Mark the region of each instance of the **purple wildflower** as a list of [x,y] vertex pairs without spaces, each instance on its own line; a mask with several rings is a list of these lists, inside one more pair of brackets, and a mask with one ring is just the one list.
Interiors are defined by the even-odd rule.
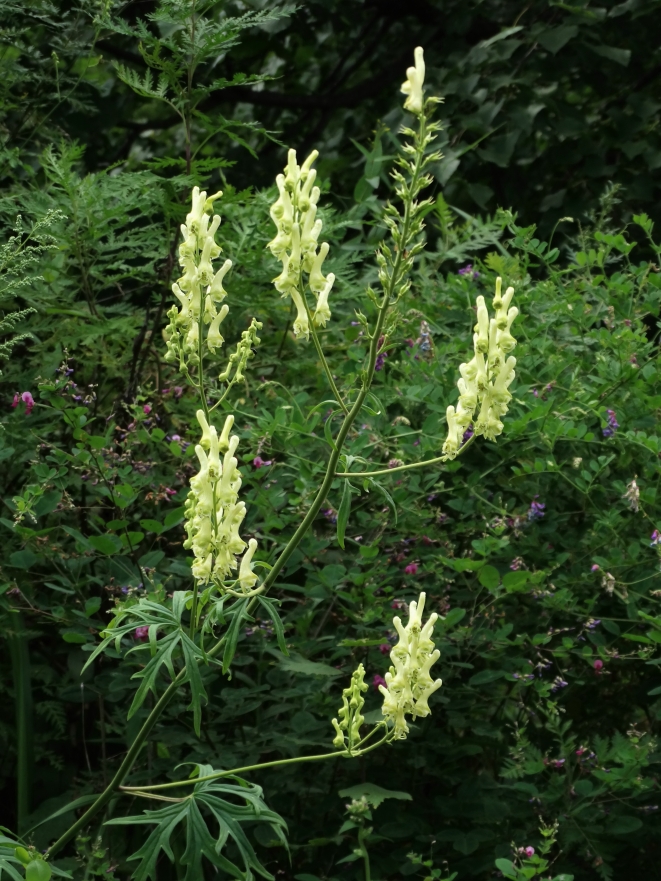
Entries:
[[257,469],[268,466],[272,465],[272,460],[263,460],[260,456],[256,456],[253,460],[252,465]]
[[404,572],[407,574],[417,574],[419,563],[413,562],[404,567]]
[[473,264],[467,264],[466,266],[458,270],[458,274],[462,276],[469,277],[473,279],[476,279],[480,277],[480,273],[473,269]]
[[524,850],[525,855],[528,857],[532,857],[535,853],[535,849],[531,846],[527,846]]
[[379,650],[383,655],[387,654],[391,651],[391,647],[389,643],[384,643],[378,646]]
[[527,513],[527,519],[531,522],[540,519],[544,517],[545,504],[537,502],[536,500],[539,496],[535,496],[533,500],[530,505],[529,509]]
[[554,679],[551,690],[553,693],[567,686],[568,682],[562,679],[563,678],[559,676]]
[[375,366],[375,371],[378,372],[382,370],[385,364],[385,360],[388,356],[388,352],[382,352],[377,355]]
[[334,509],[330,508],[323,511],[322,512],[323,515],[330,523],[335,524],[337,523],[337,514]]
[[615,411],[610,408],[607,412],[607,426],[602,429],[602,433],[604,437],[610,437],[614,435],[619,427],[619,423],[617,421]]
[[656,528],[651,535],[651,541],[650,546],[653,547],[659,546],[661,543],[661,533]]
[[376,674],[373,678],[372,683],[373,687],[378,690],[380,685],[387,688],[387,683],[385,679],[380,675]]
[[473,436],[474,432],[471,424],[465,431],[463,434],[462,439],[462,445],[466,443]]
[[593,663],[593,667],[596,672],[600,672],[603,668],[604,664],[602,660],[600,659],[596,659]]
[[148,640],[149,636],[149,627],[145,625],[136,628],[134,632],[134,638],[138,641],[144,641]]

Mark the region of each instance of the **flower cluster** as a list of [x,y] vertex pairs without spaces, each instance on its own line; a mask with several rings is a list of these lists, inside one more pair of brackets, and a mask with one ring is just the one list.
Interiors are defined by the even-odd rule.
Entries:
[[228,259],[215,273],[211,262],[219,256],[221,248],[215,241],[215,235],[220,224],[220,215],[211,216],[214,201],[221,197],[221,191],[207,198],[206,192],[194,186],[192,194],[192,207],[181,230],[184,239],[179,248],[179,263],[184,273],[171,288],[180,304],[180,310],[174,305],[168,312],[170,323],[164,333],[167,344],[166,360],[172,362],[179,360],[182,370],[187,362],[196,365],[199,361],[202,327],[207,324],[206,345],[211,354],[225,343],[219,328],[228,312],[228,305],[216,308],[226,296],[223,280],[232,264]]
[[[191,487],[185,507],[187,539],[183,546],[193,551],[195,559],[192,567],[193,575],[200,584],[206,584],[211,580],[219,585],[237,566],[236,557],[244,551],[246,544],[238,532],[246,513],[245,503],[237,499],[242,480],[234,456],[240,439],[235,435],[229,436],[235,418],[231,415],[227,416],[221,435],[208,423],[203,410],[198,410],[196,415],[202,429],[202,439],[195,449],[200,463],[200,472],[190,480]],[[241,562],[238,578],[241,589],[246,592],[254,587],[257,577],[252,571],[251,561],[257,546],[256,539],[251,539]]]
[[364,680],[365,672],[362,662],[353,673],[349,687],[343,690],[342,696],[343,704],[338,713],[340,721],[336,718],[331,721],[336,732],[333,742],[334,747],[338,749],[351,748],[357,745],[360,740],[360,728],[365,720],[361,712],[365,702],[362,694],[369,689]]
[[320,195],[319,187],[314,186],[317,171],[311,167],[319,154],[315,149],[300,167],[297,163],[295,150],[288,151],[288,162],[283,174],[279,174],[276,179],[280,197],[271,207],[270,214],[277,228],[277,236],[267,245],[275,257],[282,262],[282,273],[272,281],[284,298],[290,295],[297,309],[297,316],[293,328],[295,336],[309,337],[309,315],[303,287],[303,272],[308,273],[308,286],[318,299],[313,316],[314,327],[324,327],[332,315],[327,300],[336,277],[330,272],[326,277],[322,273],[322,265],[329,251],[329,243],[318,244],[323,222],[316,218],[317,205]]
[[430,669],[440,656],[440,652],[435,649],[431,637],[438,615],[433,613],[425,625],[421,624],[426,595],[421,592],[418,602],[414,601],[409,604],[409,621],[405,629],[399,617],[394,617],[393,622],[400,639],[389,654],[393,665],[385,675],[387,686],[380,685],[379,689],[384,698],[382,712],[385,719],[392,722],[396,739],[404,739],[409,731],[404,715],[409,714],[414,718],[427,716],[430,712],[427,699],[443,684],[440,679],[433,681],[430,676]]
[[[477,323],[474,329],[474,356],[471,361],[460,365],[461,376],[457,384],[460,393],[457,408],[451,405],[447,409],[448,435],[442,451],[450,460],[457,456],[464,433],[471,423],[475,435],[482,435],[493,441],[504,429],[501,418],[507,411],[511,395],[508,388],[515,376],[516,359],[512,356],[505,358],[517,343],[511,333],[511,326],[518,313],[518,308],[509,306],[515,291],[511,286],[501,296],[501,278],[497,277],[493,304],[496,316],[491,319],[483,296],[477,297]],[[481,403],[478,418],[474,421],[474,413]]]
[[602,429],[602,433],[604,437],[612,437],[620,427],[617,421],[615,410],[609,409],[607,411],[607,426]]

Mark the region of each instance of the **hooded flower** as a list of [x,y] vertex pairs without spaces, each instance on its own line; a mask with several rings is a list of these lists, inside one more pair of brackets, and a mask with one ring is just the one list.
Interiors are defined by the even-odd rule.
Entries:
[[[192,567],[193,575],[200,584],[207,584],[210,580],[220,585],[237,567],[237,556],[243,553],[247,545],[238,533],[246,512],[245,503],[237,499],[242,480],[235,455],[240,438],[229,435],[235,418],[228,415],[220,438],[214,426],[209,424],[203,410],[198,410],[197,416],[202,432],[201,440],[195,449],[201,469],[190,481],[191,488],[185,505],[187,538],[183,547],[193,550],[194,560]],[[251,561],[258,544],[252,538],[241,562],[238,579],[241,589],[247,592],[253,588],[257,579],[252,570]]]
[[427,699],[443,684],[441,679],[433,681],[430,676],[430,669],[440,656],[431,638],[438,615],[434,612],[423,627],[422,620],[426,594],[421,592],[418,602],[414,601],[409,604],[409,622],[404,628],[399,617],[394,617],[393,622],[400,639],[389,654],[393,665],[385,675],[386,686],[380,684],[379,689],[384,698],[382,712],[385,719],[392,723],[395,739],[404,739],[409,731],[405,717],[408,713],[414,718],[427,716],[430,712]]
[[317,171],[311,167],[318,156],[318,151],[314,150],[299,168],[295,150],[289,150],[287,165],[284,170],[276,179],[279,195],[270,212],[278,232],[268,246],[273,254],[282,264],[281,272],[272,282],[283,297],[291,296],[297,311],[293,327],[295,336],[309,337],[310,321],[305,299],[304,272],[308,275],[308,287],[318,301],[311,319],[315,327],[324,327],[331,316],[328,300],[335,278],[333,274],[323,275],[322,265],[329,251],[329,245],[324,242],[319,245],[318,241],[322,228],[322,221],[316,218],[317,206],[320,195],[319,187],[314,186]]
[[407,79],[401,88],[401,92],[408,96],[404,104],[404,108],[414,114],[419,116],[422,112],[423,108],[423,88],[425,73],[424,53],[422,47],[417,47],[414,51],[414,66],[408,68],[406,73]]
[[[221,268],[215,272],[213,262],[221,253],[221,248],[215,241],[215,235],[220,225],[220,215],[211,216],[214,201],[222,196],[220,192],[209,197],[198,187],[194,187],[192,193],[192,207],[181,230],[183,240],[179,247],[179,262],[184,274],[171,286],[178,303],[167,312],[170,322],[164,332],[168,350],[165,357],[167,361],[194,364],[198,363],[200,340],[205,343],[211,355],[224,343],[219,327],[229,311],[225,304],[219,311],[216,307],[227,295],[222,283],[233,262],[226,259]],[[206,336],[203,331],[204,324],[209,326]]]
[[491,318],[483,296],[477,296],[477,322],[474,329],[474,357],[470,362],[461,364],[459,369],[461,376],[457,383],[460,395],[456,408],[450,405],[447,409],[448,435],[442,451],[450,460],[456,456],[462,444],[464,435],[469,426],[473,424],[473,433],[494,441],[503,429],[502,416],[506,415],[511,397],[509,387],[515,376],[516,359],[508,354],[517,344],[511,333],[511,325],[519,313],[517,307],[509,307],[515,290],[510,286],[501,296],[502,280],[498,276],[493,301],[495,317]]

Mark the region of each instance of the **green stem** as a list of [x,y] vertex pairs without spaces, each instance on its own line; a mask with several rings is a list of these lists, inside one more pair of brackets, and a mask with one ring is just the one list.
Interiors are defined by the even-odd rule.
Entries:
[[365,881],[371,881],[371,871],[369,854],[364,840],[368,837],[371,830],[368,830],[363,827],[358,831],[358,846],[363,858],[364,865]]
[[329,366],[320,343],[316,330],[313,323],[313,318],[305,294],[303,294],[303,298],[308,319],[309,327],[316,350],[326,375],[334,396],[345,414],[347,414],[348,410],[337,388]]
[[[375,471],[363,472],[336,472],[335,477],[342,478],[365,477],[379,476],[389,474],[410,470],[436,464],[443,463],[448,461],[448,457],[444,455],[432,459],[410,464]],[[469,439],[458,451],[457,456],[464,452],[474,441],[475,435],[472,435]]]
[[[377,743],[363,749],[355,748],[351,750],[343,750],[309,756],[304,756],[287,759],[274,760],[270,762],[250,765],[224,771],[215,772],[209,775],[174,782],[146,786],[120,787],[121,791],[130,794],[138,792],[147,793],[171,789],[183,786],[193,785],[224,777],[237,775],[249,771],[280,766],[290,765],[305,762],[319,761],[341,757],[352,758],[358,757],[378,747],[387,740],[388,731]],[[383,723],[379,723],[360,743],[365,743],[371,736]]]

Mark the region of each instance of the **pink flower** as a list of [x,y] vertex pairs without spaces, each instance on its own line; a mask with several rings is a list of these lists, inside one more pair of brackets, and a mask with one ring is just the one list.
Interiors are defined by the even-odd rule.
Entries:
[[403,569],[406,574],[413,575],[417,574],[418,570],[418,563],[412,562]]
[[586,751],[587,753],[587,749],[583,747],[578,748],[580,749],[575,750],[575,754],[579,756],[582,756]]
[[260,456],[256,456],[253,460],[252,465],[257,469],[268,466],[272,465],[272,460],[263,460]]
[[593,666],[594,670],[598,672],[602,670],[604,665],[603,661],[601,659],[597,659],[593,662]]
[[376,674],[373,678],[372,684],[375,689],[378,690],[379,686],[383,686],[387,688],[387,683],[385,679],[380,675]]
[[386,643],[379,645],[379,650],[383,655],[389,654],[391,648],[390,644]]
[[167,496],[172,496],[176,495],[177,491],[168,487],[166,487],[164,491]]
[[535,853],[535,849],[531,846],[527,846],[524,850],[525,855],[528,857],[532,857]]
[[21,399],[26,405],[26,416],[30,415],[35,403],[32,394],[28,391],[22,393]]
[[136,628],[134,634],[134,638],[138,641],[144,641],[148,640],[149,636],[149,627],[145,625],[146,626],[140,626]]
[[595,563],[591,567],[591,571],[594,572],[599,570],[600,569],[599,565]]
[[152,409],[151,405],[147,404],[146,403],[143,407],[143,413],[148,414],[152,411]]
[[20,394],[16,393],[13,398],[12,407],[12,408],[16,408],[17,407],[20,400]]

